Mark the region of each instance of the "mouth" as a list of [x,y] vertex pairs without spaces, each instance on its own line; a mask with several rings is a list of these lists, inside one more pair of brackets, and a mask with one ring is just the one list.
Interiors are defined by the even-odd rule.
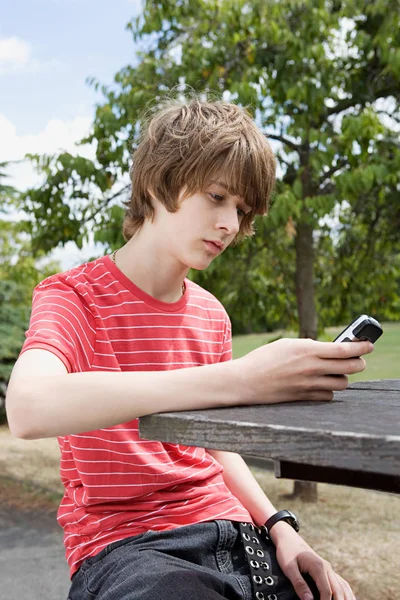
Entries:
[[208,250],[215,254],[218,254],[223,251],[224,247],[224,245],[222,242],[218,241],[204,240],[204,242]]

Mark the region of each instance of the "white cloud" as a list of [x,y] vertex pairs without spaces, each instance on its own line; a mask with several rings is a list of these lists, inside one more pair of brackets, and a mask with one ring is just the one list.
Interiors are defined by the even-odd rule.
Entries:
[[0,39],[0,67],[5,69],[9,68],[11,69],[23,67],[28,63],[31,53],[31,46],[26,42],[16,37],[5,38]]
[[32,47],[29,43],[15,36],[5,38],[0,38],[0,75],[5,74],[22,71],[37,72],[47,68],[58,67],[62,64],[58,60],[54,59],[42,61],[34,57]]
[[[56,119],[50,120],[42,131],[29,135],[18,135],[15,125],[0,113],[0,161],[21,161],[27,153],[36,154],[51,154],[60,151],[66,151],[93,159],[95,155],[95,151],[92,145],[78,146],[75,144],[89,132],[92,118],[87,116],[77,117],[73,119],[64,121]],[[29,161],[25,161],[11,166],[7,170],[9,177],[9,183],[22,190],[38,184],[40,179]]]

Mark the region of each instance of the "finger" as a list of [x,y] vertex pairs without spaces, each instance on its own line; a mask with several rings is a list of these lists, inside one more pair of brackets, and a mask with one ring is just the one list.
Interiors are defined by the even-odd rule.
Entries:
[[288,578],[292,584],[295,591],[298,597],[302,600],[310,600],[314,598],[314,597],[309,587],[303,577],[296,563],[294,562],[289,565],[285,571],[285,574]]
[[323,389],[331,391],[343,391],[347,388],[348,384],[348,380],[347,376],[343,375],[338,375],[334,376],[325,376],[318,379],[316,385],[318,385],[319,389]]
[[337,575],[338,578],[341,584],[344,591],[345,596],[345,600],[357,600],[355,595],[349,583],[339,575]]
[[349,585],[343,578],[333,571],[328,571],[328,576],[330,583],[334,600],[355,600],[354,595]]
[[374,345],[368,341],[355,341],[353,342],[343,342],[339,343],[331,342],[316,342],[317,346],[317,355],[322,359],[331,358],[342,359],[356,357],[371,353],[374,349]]
[[323,388],[321,382],[321,389],[308,390],[297,394],[297,400],[302,401],[322,401],[329,402],[333,400],[334,396],[333,391],[330,390],[326,384]]
[[325,360],[320,362],[322,369],[323,367],[324,374],[349,375],[364,371],[366,367],[366,361],[362,358],[352,358],[348,359],[341,359]]
[[334,572],[332,573],[328,573],[328,577],[330,584],[332,592],[332,598],[335,600],[350,600],[346,597],[344,588],[335,573]]
[[320,600],[332,600],[332,591],[331,584],[326,571],[324,567],[322,562],[314,562],[309,565],[308,572],[313,579],[320,593]]

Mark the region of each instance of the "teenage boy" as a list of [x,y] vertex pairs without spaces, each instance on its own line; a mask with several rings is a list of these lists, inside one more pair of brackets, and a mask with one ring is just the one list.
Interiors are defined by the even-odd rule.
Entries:
[[349,585],[297,535],[295,516],[284,511],[278,514],[239,455],[139,439],[137,421],[140,416],[164,411],[302,400],[332,400],[333,391],[345,389],[348,375],[366,368],[361,356],[373,350],[368,342],[334,344],[301,339],[276,341],[232,362],[230,321],[222,305],[209,293],[186,278],[189,268],[204,269],[230,244],[252,233],[254,215],[266,213],[275,178],[275,160],[267,140],[245,111],[234,104],[193,99],[187,103],[169,103],[151,119],[133,156],[132,191],[123,229],[127,243],[115,253],[44,280],[34,292],[30,329],[8,386],[7,413],[13,435],[27,439],[58,436],[61,454],[61,476],[65,489],[59,513],[72,580],[70,600],[207,599],[307,600],[320,594],[321,600],[355,600]]

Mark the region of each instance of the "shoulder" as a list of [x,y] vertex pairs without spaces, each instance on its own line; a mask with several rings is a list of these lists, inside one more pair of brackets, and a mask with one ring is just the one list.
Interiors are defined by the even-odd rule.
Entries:
[[186,280],[187,285],[189,285],[190,295],[190,302],[192,306],[197,306],[204,309],[208,310],[214,313],[214,316],[217,312],[222,317],[228,322],[230,321],[227,311],[223,305],[213,294],[196,283],[190,280]]
[[53,290],[57,290],[74,293],[78,296],[83,296],[93,285],[96,281],[106,275],[108,272],[104,264],[104,257],[83,264],[63,272],[57,273],[46,278],[36,286],[34,293],[42,293]]
[[85,263],[66,271],[55,274],[45,279],[37,285],[33,292],[33,300],[32,305],[33,313],[38,314],[48,310],[53,314],[73,315],[77,319],[86,321],[93,331],[95,327],[95,305],[94,298],[97,290],[96,283],[103,280],[109,273],[104,264],[104,256],[91,262]]

